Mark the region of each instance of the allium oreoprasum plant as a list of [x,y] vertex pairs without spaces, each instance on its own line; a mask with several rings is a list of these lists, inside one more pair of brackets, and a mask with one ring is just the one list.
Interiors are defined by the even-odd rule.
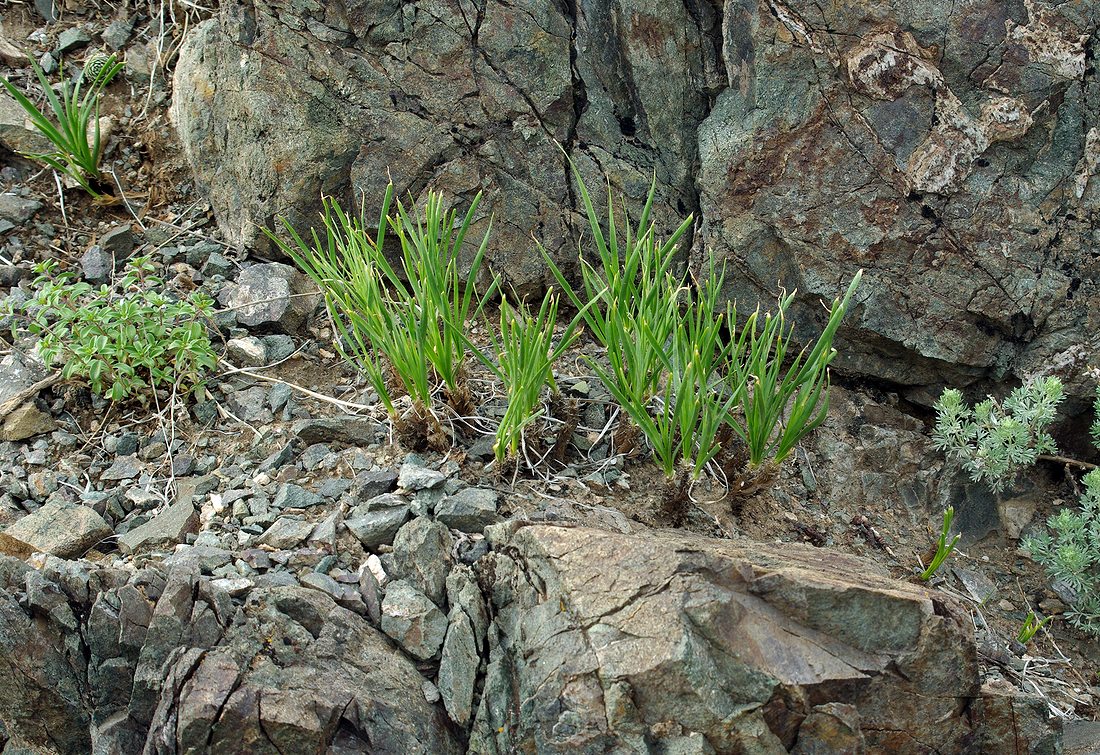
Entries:
[[[446,211],[442,195],[430,191],[422,215],[416,215],[398,200],[396,216],[388,214],[394,197],[392,185],[388,187],[374,237],[366,231],[365,211],[357,218],[345,213],[334,199],[324,200],[325,240],[313,231],[312,244],[306,243],[285,218],[281,220],[292,242],[285,242],[269,231],[267,235],[319,285],[340,335],[340,346],[345,358],[362,370],[378,393],[404,441],[413,446],[429,443],[441,447],[444,433],[432,410],[433,385],[442,380],[449,403],[461,416],[472,411],[464,371],[467,342],[461,336],[468,319],[476,316],[499,283],[494,278],[484,295],[477,292],[475,283],[483,262],[489,236],[488,229],[465,276],[460,269],[460,253],[482,195],[478,194],[460,225],[454,210]],[[401,242],[402,276],[392,267],[383,252],[387,229],[392,230]],[[397,412],[398,387],[410,397],[413,407],[407,415]]]
[[[824,422],[829,408],[829,365],[836,354],[832,342],[863,274],[859,270],[852,280],[844,296],[832,302],[829,320],[812,348],[803,348],[789,365],[785,364],[793,330],[786,320],[786,311],[794,297],[794,292],[779,299],[778,312],[761,315],[758,308],[749,317],[736,336],[729,360],[731,373],[745,388],[738,394],[737,411],[729,416],[730,424],[747,448],[750,470],[767,463],[780,464],[805,436]],[[727,319],[731,324],[736,322],[736,309],[731,303]]]
[[496,358],[495,362],[467,340],[471,350],[504,385],[508,404],[495,436],[494,451],[498,464],[509,460],[518,464],[519,457],[525,455],[528,445],[525,435],[528,428],[542,416],[542,392],[548,386],[552,394],[558,393],[552,369],[554,363],[574,342],[579,334],[578,325],[586,310],[582,310],[565,328],[555,346],[553,342],[558,310],[558,296],[552,291],[547,291],[537,314],[533,314],[524,302],[514,309],[505,299],[500,304],[499,339],[490,326],[488,330]]
[[723,339],[723,314],[717,302],[722,280],[714,278],[713,273],[698,290],[684,289],[687,302],[669,341],[660,343],[659,336],[644,330],[641,335],[658,356],[664,369],[662,385],[656,397],[645,404],[639,404],[612,382],[612,394],[640,429],[651,447],[655,461],[669,480],[682,475],[688,482],[696,480],[719,451],[718,432],[744,385],[743,381],[732,383],[722,374],[732,346]]
[[1003,402],[988,398],[971,408],[964,402],[961,392],[956,389],[946,389],[934,406],[937,414],[933,437],[934,447],[945,452],[949,460],[959,463],[973,480],[984,482],[995,492],[1001,492],[1013,481],[1020,470],[1035,463],[1040,455],[1057,453],[1056,445],[1046,429],[1055,418],[1057,408],[1063,398],[1062,383],[1056,376],[1031,381],[1013,390]]
[[[684,288],[685,275],[676,276],[671,271],[678,243],[693,221],[689,215],[664,242],[658,239],[651,214],[656,192],[656,178],[652,183],[644,206],[636,224],[632,226],[624,210],[625,224],[621,229],[615,214],[613,197],[608,186],[607,228],[604,232],[589,193],[577,168],[572,165],[586,213],[598,264],[580,257],[581,287],[575,289],[544,248],[542,252],[555,278],[575,307],[580,311],[593,301],[598,303],[585,311],[584,320],[593,336],[606,350],[608,370],[594,364],[601,380],[623,406],[644,407],[660,390],[666,359],[663,352],[680,323],[679,298]],[[622,446],[632,445],[631,431],[617,434]],[[619,447],[620,451],[630,452],[630,447]]]
[[111,55],[93,74],[87,83],[85,70],[81,72],[74,83],[70,84],[62,75],[60,96],[54,90],[41,68],[32,60],[31,65],[42,88],[53,117],[40,110],[29,98],[4,77],[0,76],[0,82],[22,108],[36,129],[50,141],[55,149],[48,153],[27,153],[27,157],[37,160],[70,177],[86,191],[96,197],[101,196],[95,187],[101,181],[100,162],[102,148],[99,121],[99,99],[103,90],[124,66]]

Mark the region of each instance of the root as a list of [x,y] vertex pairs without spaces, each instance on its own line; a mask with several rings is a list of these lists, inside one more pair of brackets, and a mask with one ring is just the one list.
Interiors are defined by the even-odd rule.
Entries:
[[565,399],[560,392],[555,392],[550,396],[549,409],[551,416],[561,420],[562,424],[558,430],[550,454],[550,458],[560,464],[564,464],[565,456],[570,441],[578,426],[579,416],[577,399]]
[[662,502],[660,510],[661,514],[667,518],[674,527],[682,526],[690,506],[690,500],[689,491],[691,483],[691,475],[687,470],[679,469],[674,476],[666,481],[667,490]]
[[638,440],[640,435],[640,431],[636,424],[631,420],[624,413],[619,420],[618,426],[613,437],[613,446],[616,454],[621,454],[626,457],[632,457],[638,450]]
[[408,413],[393,419],[395,435],[399,443],[411,451],[422,451],[428,449],[440,451],[447,451],[451,445],[451,439],[437,419],[421,403],[416,402]]

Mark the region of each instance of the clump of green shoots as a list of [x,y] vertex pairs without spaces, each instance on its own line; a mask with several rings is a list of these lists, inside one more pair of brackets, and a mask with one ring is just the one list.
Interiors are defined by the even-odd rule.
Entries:
[[[485,233],[466,274],[461,272],[460,253],[482,196],[478,193],[460,224],[454,210],[445,210],[443,195],[430,191],[422,214],[416,215],[398,199],[396,214],[390,215],[394,189],[388,186],[374,237],[368,233],[364,210],[357,219],[342,210],[334,199],[325,199],[322,216],[325,229],[324,241],[314,229],[311,244],[304,241],[285,218],[281,220],[292,241],[284,242],[268,230],[268,236],[314,280],[325,294],[326,304],[339,332],[341,352],[369,378],[404,442],[415,448],[428,444],[441,449],[447,445],[447,437],[433,410],[434,385],[441,381],[447,403],[460,418],[474,412],[465,373],[467,342],[462,336],[467,320],[476,317],[499,283],[495,277],[484,293],[478,294],[476,283],[488,245],[489,231]],[[383,253],[387,229],[392,230],[402,246],[400,275]],[[411,409],[402,413],[396,406],[402,392],[411,399]]]
[[951,527],[955,514],[953,506],[948,506],[944,512],[941,533],[937,542],[935,551],[928,565],[919,576],[922,581],[930,581],[954,549],[961,536],[957,534],[948,543]]
[[549,387],[552,395],[559,394],[552,368],[554,363],[575,341],[579,333],[577,327],[585,309],[566,327],[555,347],[553,341],[558,311],[558,296],[551,291],[547,291],[537,314],[533,314],[524,302],[515,309],[503,299],[500,308],[500,339],[489,329],[492,346],[497,358],[495,362],[467,341],[473,352],[492,373],[503,383],[508,403],[495,435],[494,452],[497,462],[503,466],[505,462],[519,465],[519,458],[525,455],[531,444],[526,436],[527,430],[543,415],[542,402],[543,389]]
[[[595,302],[583,319],[606,353],[607,366],[589,358],[590,365],[629,419],[616,435],[616,451],[628,454],[632,448],[631,435],[640,431],[670,483],[669,510],[681,510],[688,486],[720,455],[734,455],[736,443],[748,448],[746,472],[756,481],[786,458],[801,439],[824,421],[828,407],[828,366],[836,353],[831,343],[862,275],[857,273],[844,297],[833,303],[828,324],[814,346],[803,350],[787,365],[791,332],[783,315],[794,294],[780,299],[778,315],[754,313],[738,334],[727,339],[724,331],[737,327],[736,309],[721,313],[717,302],[724,278],[711,265],[705,279],[690,285],[686,274],[677,275],[672,270],[678,243],[691,226],[692,217],[683,220],[667,240],[660,241],[650,217],[657,187],[654,179],[637,224],[620,229],[609,189],[605,231],[578,170],[573,166],[599,264],[580,259],[581,287],[575,290],[544,249],[543,253],[558,283],[578,310]],[[737,491],[745,493],[745,475],[735,479]]]
[[[575,289],[544,248],[543,255],[558,283],[576,308],[585,311],[584,320],[593,336],[606,350],[608,368],[591,363],[603,383],[632,418],[639,413],[626,408],[645,407],[659,393],[668,360],[665,349],[680,323],[679,299],[684,288],[685,276],[675,276],[671,271],[678,243],[693,222],[689,215],[665,241],[658,240],[651,213],[656,193],[656,178],[652,183],[637,224],[633,228],[628,221],[622,230],[616,218],[610,185],[608,189],[607,231],[605,235],[590,195],[576,166],[571,164],[585,209],[599,265],[580,257],[581,289]],[[629,454],[635,446],[638,429],[636,418],[633,422],[622,422],[615,438],[617,451]]]
[[[747,468],[733,480],[735,491],[749,492],[773,477],[777,468],[790,454],[801,440],[825,421],[829,406],[829,366],[836,354],[832,342],[862,277],[860,270],[850,283],[844,296],[833,301],[828,322],[813,346],[804,348],[787,364],[794,326],[787,323],[786,312],[794,297],[794,292],[780,298],[777,312],[761,315],[759,308],[750,315],[734,342],[729,361],[734,384],[744,386],[736,395],[735,412],[728,417],[730,425],[744,446],[748,459]],[[730,303],[728,322],[736,323],[736,309]]]
[[55,151],[43,153],[26,153],[27,157],[41,162],[67,176],[94,197],[101,197],[99,187],[103,177],[100,170],[102,152],[101,133],[99,123],[99,99],[103,90],[124,66],[112,55],[88,77],[83,69],[72,84],[62,76],[60,93],[55,91],[39,65],[31,59],[31,65],[44,92],[52,117],[36,106],[33,101],[1,75],[0,82],[22,108],[35,128],[52,143]]

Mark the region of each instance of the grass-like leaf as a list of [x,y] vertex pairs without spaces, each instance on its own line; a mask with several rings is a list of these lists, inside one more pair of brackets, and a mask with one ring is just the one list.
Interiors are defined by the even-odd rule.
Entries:
[[85,91],[85,71],[81,71],[74,83],[70,84],[61,71],[61,89],[60,96],[54,90],[41,68],[32,58],[30,63],[43,90],[52,118],[34,104],[28,97],[5,78],[0,75],[0,82],[26,113],[33,126],[48,139],[55,148],[51,153],[26,153],[27,157],[37,160],[70,177],[92,196],[101,196],[94,187],[101,180],[100,163],[102,148],[99,121],[99,98],[102,91],[124,66],[113,55],[93,74]]

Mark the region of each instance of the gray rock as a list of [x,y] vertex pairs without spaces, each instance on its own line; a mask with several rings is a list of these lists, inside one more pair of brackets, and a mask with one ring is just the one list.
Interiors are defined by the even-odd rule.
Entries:
[[290,336],[281,334],[266,335],[262,337],[262,341],[266,350],[269,362],[276,363],[286,359],[292,355],[296,348],[294,341]]
[[56,424],[51,416],[39,409],[34,401],[28,401],[6,415],[0,423],[0,441],[19,441],[52,431],[56,428]]
[[487,526],[501,521],[501,517],[497,512],[498,494],[493,490],[482,488],[465,488],[457,493],[446,497],[434,507],[437,519],[451,528],[466,532],[480,532]]
[[22,197],[11,193],[0,193],[0,220],[7,220],[15,226],[24,225],[43,204],[39,201],[29,198]]
[[231,261],[221,254],[215,251],[209,254],[205,262],[200,268],[203,275],[209,277],[218,275],[227,278],[231,275],[235,267]]
[[253,580],[241,577],[235,578],[220,578],[211,580],[211,585],[225,592],[232,597],[241,597],[248,594],[254,586]]
[[259,386],[241,390],[237,390],[227,393],[226,400],[232,412],[243,421],[255,424],[269,424],[274,418],[266,406],[266,389]]
[[72,27],[62,31],[58,38],[58,44],[57,48],[58,52],[65,52],[85,46],[92,41],[90,34],[82,27]]
[[307,445],[319,443],[342,443],[350,445],[366,445],[375,441],[384,431],[381,425],[367,417],[349,415],[329,418],[305,419],[294,424],[293,431],[298,438]]
[[194,545],[178,549],[164,560],[165,567],[170,569],[180,567],[187,569],[196,568],[203,574],[210,574],[233,561],[233,556],[231,552],[220,547],[204,545]]
[[42,552],[65,558],[79,557],[100,542],[114,533],[111,528],[93,508],[52,501],[4,529],[4,534],[30,545]]
[[129,18],[117,19],[111,22],[102,33],[102,37],[108,48],[114,51],[120,51],[128,42],[133,29],[134,21],[133,16]]
[[311,522],[289,517],[280,517],[260,537],[259,542],[278,549],[288,549],[293,548],[307,539],[313,531],[315,525]]
[[273,412],[278,412],[285,406],[293,394],[293,389],[289,386],[283,383],[276,383],[270,388],[267,399],[268,404]]
[[259,367],[267,364],[267,353],[265,345],[260,339],[253,336],[230,339],[226,344],[227,355],[235,365],[247,367]]
[[176,501],[150,521],[126,533],[118,538],[119,549],[124,553],[130,553],[161,547],[183,541],[186,534],[195,532],[198,528],[199,517],[189,497]]
[[111,481],[116,481],[132,479],[138,476],[144,471],[145,467],[135,456],[119,456],[111,466],[100,475],[100,480]]
[[440,660],[437,686],[447,713],[456,724],[465,727],[471,720],[474,691],[480,660],[471,622],[465,613],[457,609],[452,609]]
[[411,584],[405,581],[399,581],[388,584],[382,604],[381,629],[400,644],[409,654],[421,660],[434,658],[442,647],[447,633],[448,623],[446,616],[435,603]]
[[452,538],[446,526],[421,516],[400,527],[393,543],[393,578],[407,580],[440,606],[445,606],[447,576],[453,564],[451,554]]
[[120,225],[109,230],[100,236],[99,244],[108,254],[112,255],[116,263],[129,258],[135,246],[135,238],[132,228],[128,225]]
[[279,263],[266,263],[252,266],[242,270],[237,280],[237,286],[229,297],[228,306],[235,310],[238,322],[247,327],[259,327],[278,328],[282,333],[297,333],[320,299],[316,296],[298,296],[316,291],[316,286],[303,274],[293,267]]
[[[806,741],[864,742],[866,752],[922,752],[929,741],[944,751],[964,751],[976,735],[974,719],[954,702],[979,695],[977,659],[965,609],[944,595],[933,596],[920,587],[892,580],[885,570],[861,559],[806,546],[754,543],[748,546],[683,534],[630,536],[582,528],[497,525],[488,529],[495,547],[481,575],[491,581],[495,640],[470,743],[472,752],[563,751],[562,728],[568,721],[568,746],[578,751],[631,751],[631,742],[661,740],[651,722],[676,720],[684,727],[684,736],[702,735],[715,752],[785,752],[803,738],[798,727],[807,724]],[[763,713],[779,690],[799,701],[812,689],[817,706],[839,703],[852,709],[799,708]],[[586,700],[614,698],[617,702],[593,707]],[[856,679],[875,678],[875,684],[849,686]]]
[[366,548],[376,548],[381,545],[387,545],[392,544],[399,530],[409,517],[410,513],[408,504],[391,508],[382,508],[372,511],[365,511],[353,510],[345,520],[344,525],[360,542]]
[[447,477],[443,473],[426,467],[417,459],[415,460],[407,460],[401,466],[398,479],[398,486],[407,491],[414,492],[424,489],[430,489],[441,485]]
[[295,438],[290,440],[289,442],[277,451],[273,453],[261,462],[258,467],[258,471],[265,472],[280,468],[293,460],[302,447],[302,442]]
[[367,501],[380,495],[393,492],[396,488],[397,482],[397,474],[392,468],[372,471],[364,471],[355,476],[355,491],[357,499],[361,501]]
[[[32,153],[40,153],[51,149],[51,143],[31,125],[24,110],[6,91],[0,92],[0,142],[13,151],[18,151]],[[11,221],[5,220],[3,222],[16,226]]]
[[275,509],[304,508],[315,506],[323,502],[322,497],[297,485],[290,483],[286,483],[281,485],[272,504]]

